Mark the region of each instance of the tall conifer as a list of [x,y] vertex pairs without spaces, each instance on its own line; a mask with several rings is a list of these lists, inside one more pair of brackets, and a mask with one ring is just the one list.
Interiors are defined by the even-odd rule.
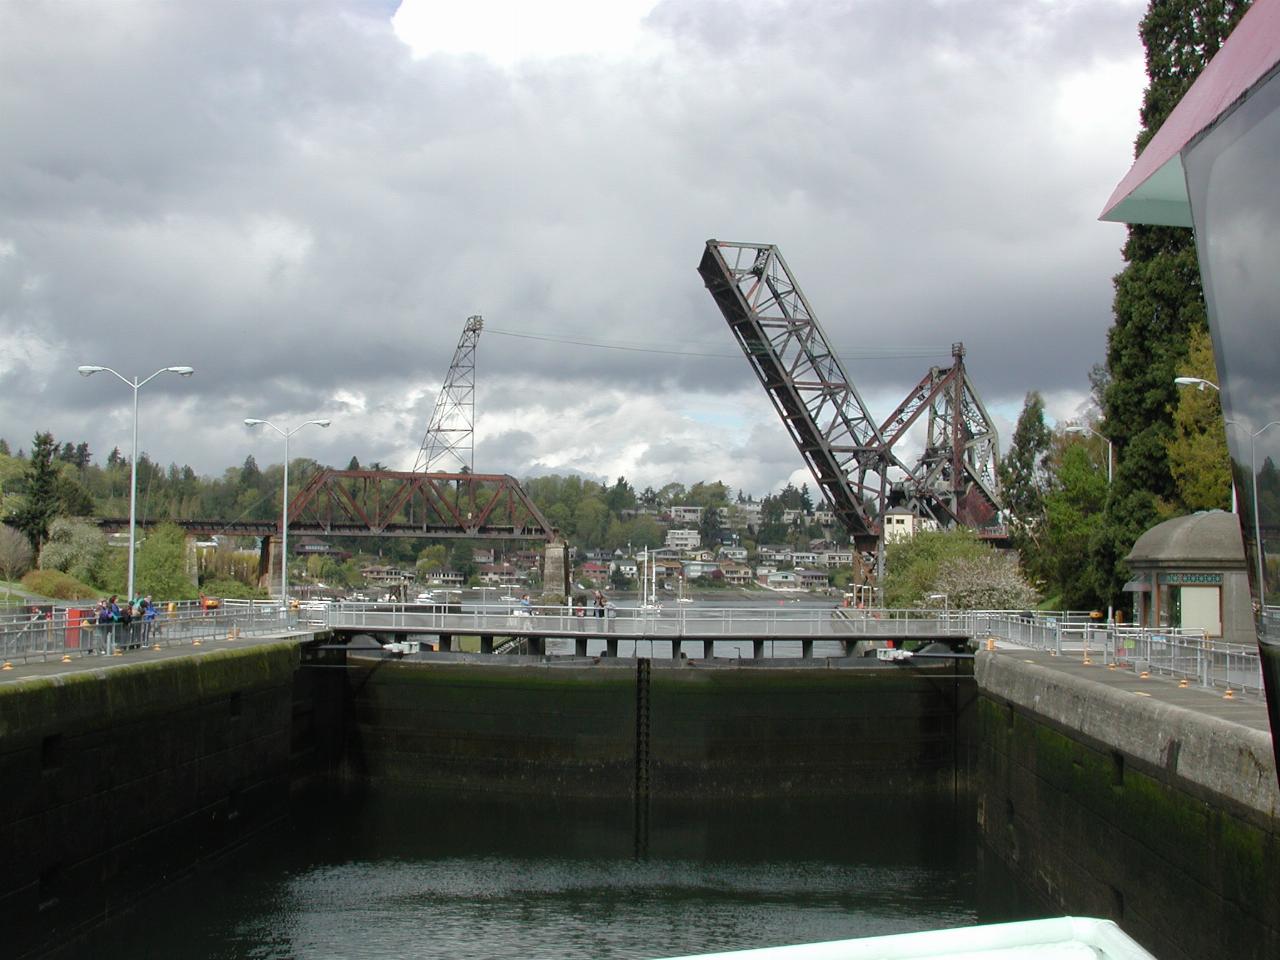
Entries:
[[[1117,458],[1114,485],[1109,492],[1106,527],[1091,549],[1093,560],[1118,601],[1124,574],[1120,563],[1138,536],[1160,518],[1160,504],[1174,502],[1178,492],[1166,453],[1173,434],[1174,378],[1186,357],[1190,334],[1205,326],[1205,312],[1192,231],[1188,228],[1132,225],[1122,252],[1127,265],[1115,278],[1114,323],[1108,335],[1107,366],[1111,379],[1104,392],[1105,430],[1114,443]],[[1139,29],[1146,51],[1148,82],[1140,112],[1141,126],[1135,146],[1140,153],[1218,49],[1249,5],[1248,0],[1152,0]]]

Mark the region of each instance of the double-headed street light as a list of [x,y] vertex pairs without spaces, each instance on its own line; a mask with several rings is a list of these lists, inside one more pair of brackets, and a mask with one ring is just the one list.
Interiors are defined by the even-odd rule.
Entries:
[[128,600],[131,604],[134,598],[135,580],[136,502],[138,448],[138,389],[162,373],[173,373],[188,378],[195,372],[191,366],[171,366],[160,369],[144,379],[140,380],[136,377],[129,379],[111,368],[97,365],[80,365],[77,370],[81,376],[88,377],[100,372],[109,372],[133,389],[133,415],[130,502],[128,562],[127,587]]
[[326,428],[332,423],[329,419],[310,420],[290,429],[283,429],[266,420],[253,418],[247,418],[242,422],[249,427],[264,425],[274,430],[284,438],[284,471],[282,505],[281,540],[281,602],[287,607],[288,602],[287,579],[287,564],[288,560],[287,545],[288,513],[289,438],[307,425],[313,425]]

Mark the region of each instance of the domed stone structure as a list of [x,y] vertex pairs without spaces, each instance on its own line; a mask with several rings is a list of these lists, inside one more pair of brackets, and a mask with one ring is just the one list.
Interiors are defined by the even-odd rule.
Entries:
[[1135,576],[1124,589],[1134,594],[1134,621],[1152,627],[1180,627],[1204,629],[1206,636],[1253,645],[1255,637],[1251,614],[1245,554],[1237,515],[1216,509],[1175,518],[1154,526],[1137,539],[1126,561]]

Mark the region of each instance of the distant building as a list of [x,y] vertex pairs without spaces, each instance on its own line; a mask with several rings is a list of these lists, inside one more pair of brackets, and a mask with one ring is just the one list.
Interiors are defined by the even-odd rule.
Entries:
[[725,582],[732,585],[748,585],[754,580],[752,569],[744,564],[728,562],[720,565]]
[[797,568],[794,572],[801,589],[815,590],[827,588],[830,584],[829,577],[825,571],[819,570]]
[[726,560],[733,561],[740,563],[745,562],[749,553],[745,548],[736,546],[722,546],[719,551],[719,555]]
[[698,523],[702,515],[702,508],[695,506],[672,506],[669,511],[672,521],[678,523]]
[[676,549],[696,549],[700,544],[699,532],[694,529],[686,529],[674,528],[667,531],[665,546]]
[[683,566],[684,576],[688,579],[693,579],[704,576],[709,576],[714,572],[720,570],[719,563],[700,560],[691,560],[685,562]]
[[905,508],[898,508],[889,509],[884,515],[884,538],[888,543],[912,538],[919,532],[938,529],[938,524],[930,518],[919,517]]

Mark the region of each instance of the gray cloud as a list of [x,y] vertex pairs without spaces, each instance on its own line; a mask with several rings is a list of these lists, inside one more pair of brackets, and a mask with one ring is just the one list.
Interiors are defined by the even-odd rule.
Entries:
[[[104,452],[128,439],[128,392],[122,384],[74,376],[78,362],[109,364],[132,376],[175,362],[198,367],[191,381],[161,377],[144,392],[144,445],[154,457],[214,473],[252,453],[265,463],[273,447],[238,428],[244,415],[296,420],[332,414],[334,429],[306,437],[304,455],[344,466],[351,456],[409,466],[466,315],[482,312],[492,329],[727,354],[731,359],[687,357],[483,335],[480,350],[482,415],[503,427],[480,442],[494,469],[619,473],[659,466],[686,483],[716,475],[762,493],[801,466],[694,270],[707,237],[780,243],[834,343],[852,352],[870,347],[938,345],[937,359],[849,363],[863,394],[898,398],[959,339],[968,344],[970,369],[989,405],[1019,404],[1026,390],[1085,392],[1087,368],[1102,357],[1122,231],[1092,219],[1126,165],[1135,117],[1115,119],[1114,97],[1081,82],[1139,62],[1140,0],[1028,5],[1023,2],[714,3],[665,0],[646,21],[671,46],[649,58],[609,64],[590,58],[533,61],[505,71],[477,57],[411,57],[381,4],[11,4],[0,7],[0,266],[0,433],[18,446],[41,428]],[[740,424],[653,418],[741,394]],[[639,422],[624,411],[636,403],[653,415]]]

